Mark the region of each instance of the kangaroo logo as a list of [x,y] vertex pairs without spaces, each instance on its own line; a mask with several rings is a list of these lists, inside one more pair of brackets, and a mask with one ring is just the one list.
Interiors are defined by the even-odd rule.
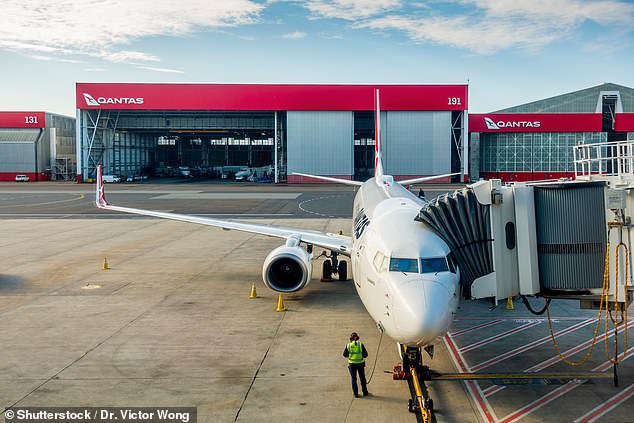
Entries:
[[493,129],[497,130],[501,128],[491,119],[487,117],[484,118],[485,122],[485,123],[488,129]]
[[94,99],[90,94],[84,93],[83,92],[83,96],[88,106],[100,106],[100,105],[97,100]]

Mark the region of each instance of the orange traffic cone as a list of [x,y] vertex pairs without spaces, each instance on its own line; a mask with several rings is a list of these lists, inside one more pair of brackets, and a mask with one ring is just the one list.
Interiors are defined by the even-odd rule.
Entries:
[[107,261],[107,259],[108,258],[104,257],[104,261],[103,263],[102,270],[108,270],[109,268]]
[[249,298],[251,299],[258,298],[256,289],[255,282],[252,285],[250,297]]
[[514,298],[510,296],[509,298],[508,296],[506,308],[508,310],[514,310],[513,299]]

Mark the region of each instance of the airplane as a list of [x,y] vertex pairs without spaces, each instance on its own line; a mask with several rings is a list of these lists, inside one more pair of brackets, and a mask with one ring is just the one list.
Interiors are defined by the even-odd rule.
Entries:
[[364,182],[298,173],[293,174],[353,186],[359,188],[354,200],[352,236],[299,229],[154,211],[110,205],[105,196],[101,165],[97,170],[96,205],[102,209],[156,217],[260,234],[285,239],[285,244],[274,249],[264,260],[262,278],[267,287],[282,294],[296,292],[306,287],[312,276],[313,245],[331,252],[323,266],[323,278],[330,278],[334,272],[343,280],[347,279],[347,262],[338,260],[339,254],[350,258],[355,288],[366,309],[381,331],[397,342],[404,367],[423,364],[421,351],[424,347],[431,356],[434,341],[447,332],[456,312],[459,300],[460,271],[447,244],[428,225],[413,220],[427,201],[416,196],[403,186],[455,175],[455,173],[395,181],[392,175],[384,175],[381,157],[379,90],[375,94],[375,176]]

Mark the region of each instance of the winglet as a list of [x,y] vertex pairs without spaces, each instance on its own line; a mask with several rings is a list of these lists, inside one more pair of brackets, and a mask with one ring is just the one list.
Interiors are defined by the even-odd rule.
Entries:
[[103,186],[102,167],[100,164],[97,168],[97,175],[96,198],[96,205],[99,209],[109,205],[105,197],[104,184]]

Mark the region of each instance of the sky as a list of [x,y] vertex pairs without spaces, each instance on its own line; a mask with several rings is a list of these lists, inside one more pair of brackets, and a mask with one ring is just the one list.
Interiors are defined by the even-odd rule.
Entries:
[[0,5],[0,110],[45,111],[75,116],[75,82],[251,83],[469,84],[469,112],[484,113],[610,82],[634,88],[634,0],[445,0],[417,1],[393,0],[1,0]]

